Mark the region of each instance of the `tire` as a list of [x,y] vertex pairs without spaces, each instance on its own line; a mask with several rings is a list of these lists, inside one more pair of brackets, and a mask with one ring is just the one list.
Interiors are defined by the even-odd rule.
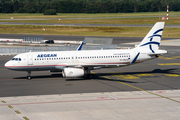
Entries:
[[27,76],[27,80],[31,80],[31,76]]

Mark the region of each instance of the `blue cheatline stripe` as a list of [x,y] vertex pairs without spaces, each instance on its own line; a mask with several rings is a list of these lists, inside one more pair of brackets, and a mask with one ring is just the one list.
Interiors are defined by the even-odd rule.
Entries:
[[140,51],[135,57],[133,61],[130,63],[135,63],[140,53]]

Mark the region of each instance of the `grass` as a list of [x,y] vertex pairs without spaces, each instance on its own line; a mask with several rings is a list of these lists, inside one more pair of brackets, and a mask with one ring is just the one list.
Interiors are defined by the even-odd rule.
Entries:
[[168,24],[180,24],[180,17],[175,17],[171,18],[167,21],[168,20],[159,20],[159,18],[152,17],[154,18],[122,18],[106,19],[80,19],[76,20],[78,19],[62,20],[64,19],[60,20],[15,20],[9,21],[9,20],[4,21],[0,21],[1,22],[8,22],[25,23],[48,23],[57,24],[64,23],[71,24],[69,23],[78,24],[153,24],[160,21],[165,21],[167,25]]
[[[46,26],[45,29],[47,30],[43,31],[42,28],[42,26],[21,25],[0,25],[0,33],[19,34],[32,34],[51,35],[70,35],[89,36],[97,36],[116,37],[143,37],[148,33],[151,28],[149,27],[138,27],[138,30],[137,27],[77,27],[59,26]],[[179,35],[180,28],[165,28],[164,30],[163,37],[168,38],[180,38],[180,33]]]
[[[159,16],[159,14],[162,16],[166,16],[166,11],[162,11],[164,12],[146,12],[130,13],[98,13],[94,14],[78,13],[59,13],[56,15],[43,15],[43,13],[37,13],[33,14],[27,13],[18,13],[6,14],[2,14],[1,12],[0,16],[0,19],[10,19],[12,17],[15,19],[27,19],[31,18],[32,19],[49,18],[81,18],[98,17],[119,17],[136,16]],[[169,15],[180,15],[180,12],[177,12],[171,11],[170,10]]]
[[[111,13],[89,14],[61,14],[55,15],[45,16],[42,14],[19,14],[15,13],[11,14],[0,14],[0,17],[1,21],[0,22],[12,22],[33,23],[50,23],[54,24],[61,23],[85,24],[154,24],[159,21],[163,21],[159,19],[159,12],[145,12],[143,13]],[[120,37],[144,37],[148,32],[151,28],[149,27],[78,27],[60,26],[45,26],[46,31],[42,31],[42,26],[24,25],[0,25],[0,33],[19,34],[34,34],[55,35],[70,35],[91,36],[106,36],[111,37],[115,36]],[[165,28],[164,30],[163,37],[170,38],[180,38],[180,33],[179,35],[180,28]],[[169,16],[169,20],[165,20],[167,25],[168,24],[180,24],[180,16],[173,17]],[[48,18],[51,20],[1,20],[4,19],[10,19],[11,16],[15,19],[39,19]],[[105,18],[106,17],[124,17],[129,16],[141,16],[141,18]],[[171,15],[180,15],[180,12],[172,12],[172,11],[168,13]],[[86,19],[66,19],[56,20],[60,18],[88,18]],[[166,12],[160,12],[161,17],[162,16],[166,16]],[[145,17],[147,16],[158,16],[156,17]],[[90,18],[94,18],[92,17],[97,17],[94,19],[87,19]],[[100,17],[104,17],[104,18],[100,18]]]
[[[163,21],[161,19],[162,16],[166,16],[167,13],[165,12],[160,12],[160,18],[159,16],[159,12],[145,12],[143,13],[107,13],[89,14],[58,14],[57,16],[55,15],[44,15],[39,13],[33,14],[26,14],[28,13],[23,14],[19,14],[15,13],[11,14],[0,14],[0,22],[7,22],[26,23],[51,23],[55,24],[62,23],[84,24],[153,24],[159,21]],[[169,12],[169,16],[170,15],[168,22],[166,19],[166,24],[180,24],[180,12]],[[15,20],[18,19],[45,19],[48,18],[48,20]],[[126,18],[124,17],[129,17],[131,16],[136,16],[136,18]],[[64,18],[80,18],[78,19],[62,19]],[[172,17],[171,15],[177,15],[176,17]],[[114,17],[123,17],[121,18],[112,18]],[[9,18],[13,17],[13,21]],[[8,19],[10,20],[2,20],[4,19]],[[85,19],[80,19],[82,18],[87,18]],[[91,18],[95,18],[96,19],[91,19]],[[149,17],[152,16],[154,17]]]

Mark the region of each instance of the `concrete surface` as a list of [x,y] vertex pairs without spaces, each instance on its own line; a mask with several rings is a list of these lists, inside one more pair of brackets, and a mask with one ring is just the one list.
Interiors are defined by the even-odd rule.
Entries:
[[145,91],[123,92],[90,93],[82,94],[64,94],[50,95],[32,96],[10,97],[1,97],[0,108],[0,119],[7,120],[50,120],[111,120],[155,120],[180,120],[180,90],[172,90],[174,91],[169,90],[165,91],[162,91],[150,91],[150,93]]

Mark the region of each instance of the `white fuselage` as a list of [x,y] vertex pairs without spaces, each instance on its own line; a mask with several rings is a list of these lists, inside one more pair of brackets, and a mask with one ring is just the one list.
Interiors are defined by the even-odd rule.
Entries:
[[[9,61],[5,64],[5,67],[12,70],[29,71],[51,70],[61,70],[65,68],[66,67],[88,67],[92,69],[96,67],[102,68],[105,67],[118,67],[122,66],[129,65],[133,62],[134,63],[140,62],[152,58],[144,52],[139,55],[135,58],[138,53],[132,49],[128,49],[130,50],[99,50],[79,51],[65,51],[37,52],[31,52],[20,54],[14,57],[14,61],[13,59]],[[132,61],[136,59],[134,62]]]

